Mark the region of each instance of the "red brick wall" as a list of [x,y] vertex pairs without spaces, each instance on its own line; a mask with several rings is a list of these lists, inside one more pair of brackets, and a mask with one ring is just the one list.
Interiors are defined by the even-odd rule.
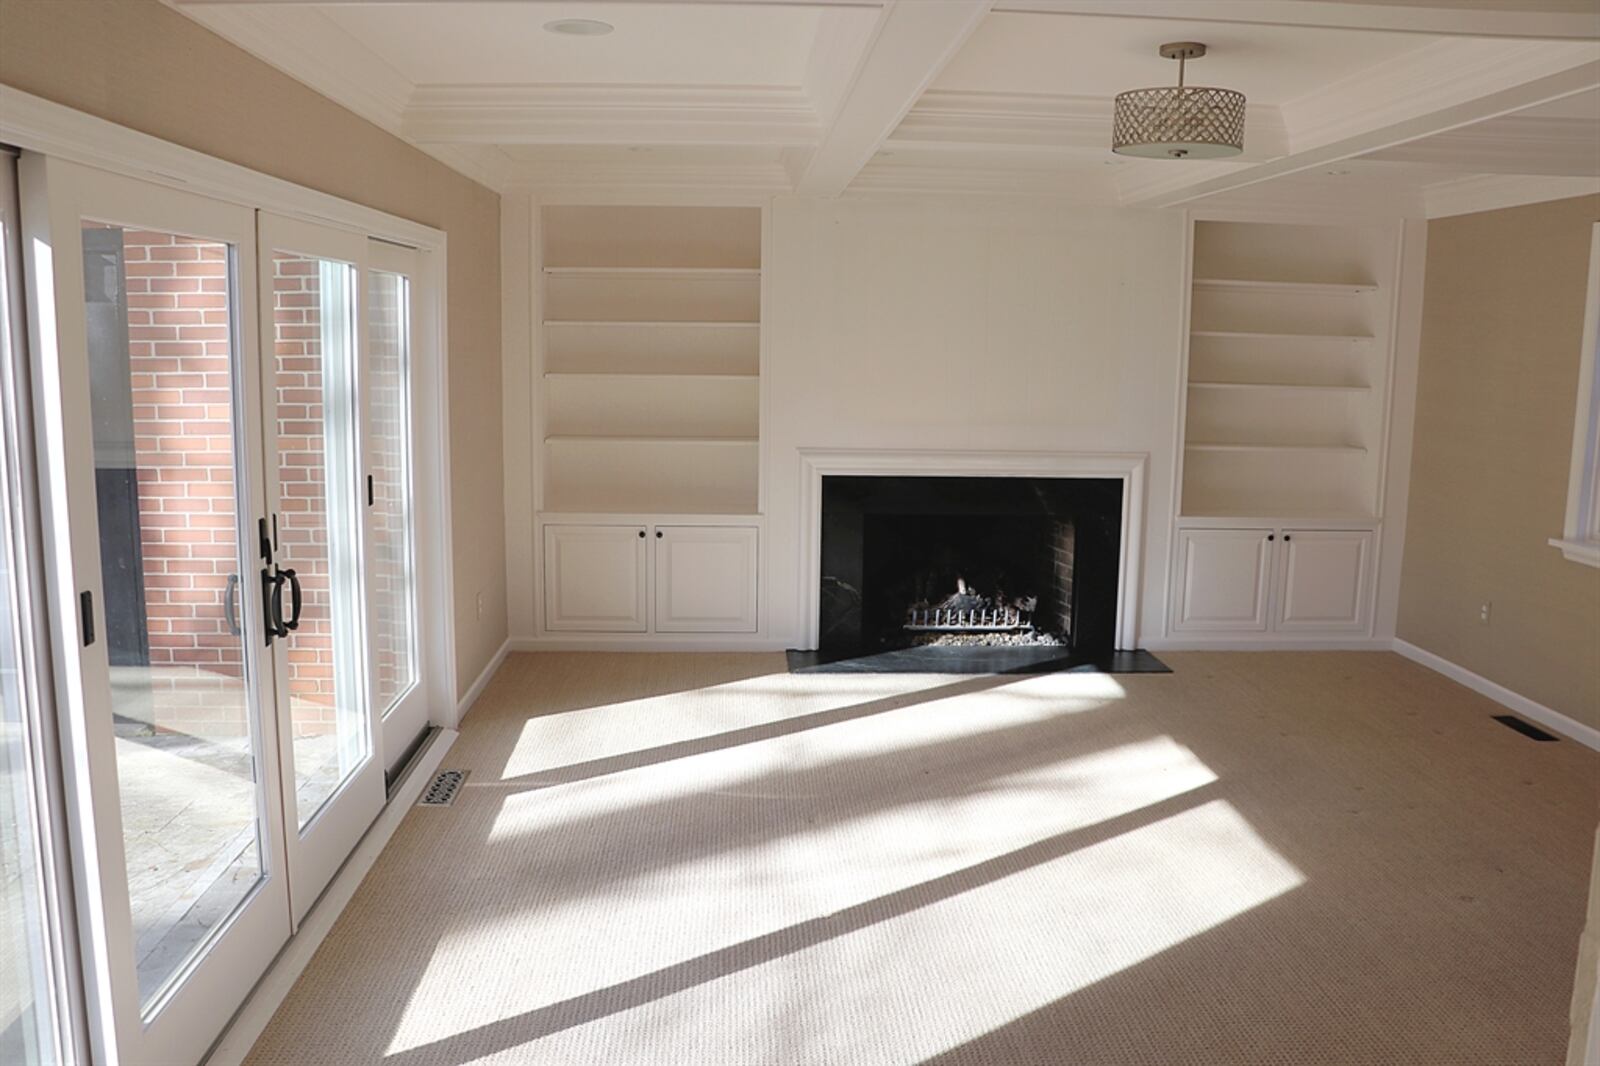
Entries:
[[210,735],[239,735],[244,727],[242,638],[230,634],[224,614],[224,592],[238,559],[234,494],[231,368],[226,245],[131,229],[123,233],[141,550],[156,728]]
[[300,625],[288,640],[289,679],[294,731],[300,736],[333,731],[335,723],[334,631],[330,596],[323,393],[323,362],[319,267],[316,260],[278,252],[273,258],[274,388],[277,403],[278,535],[279,565],[295,569],[305,597]]

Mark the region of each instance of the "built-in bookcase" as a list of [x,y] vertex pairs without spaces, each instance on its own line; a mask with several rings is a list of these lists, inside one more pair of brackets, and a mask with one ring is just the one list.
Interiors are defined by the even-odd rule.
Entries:
[[1194,229],[1183,480],[1181,514],[1187,517],[1371,518],[1378,512],[1389,359],[1394,250],[1393,234],[1383,229],[1198,220]]
[[757,510],[761,261],[761,211],[751,208],[613,207],[546,207],[542,213],[543,296],[544,510],[551,512],[695,514],[752,514]]

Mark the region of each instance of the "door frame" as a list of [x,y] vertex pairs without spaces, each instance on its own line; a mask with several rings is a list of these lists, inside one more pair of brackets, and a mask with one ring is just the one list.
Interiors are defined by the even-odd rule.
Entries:
[[[267,965],[288,936],[288,891],[280,809],[267,784],[277,776],[278,747],[263,718],[272,701],[270,658],[251,627],[243,643],[254,713],[250,725],[259,777],[255,783],[262,878],[209,937],[206,949],[186,962],[145,1013],[141,1002],[124,846],[104,613],[93,443],[88,433],[90,395],[81,232],[84,217],[230,243],[236,499],[240,574],[254,573],[251,529],[264,511],[256,366],[258,332],[253,299],[256,263],[254,213],[246,208],[28,152],[19,162],[23,215],[37,445],[46,533],[44,540],[56,690],[69,713],[58,715],[65,772],[82,961],[90,995],[91,1039],[96,1060],[134,1063],[199,1059],[259,976],[240,957]],[[241,580],[240,619],[262,619],[261,590],[255,581]],[[98,628],[100,639],[85,643],[85,622]],[[86,617],[79,613],[83,591],[94,597]]]

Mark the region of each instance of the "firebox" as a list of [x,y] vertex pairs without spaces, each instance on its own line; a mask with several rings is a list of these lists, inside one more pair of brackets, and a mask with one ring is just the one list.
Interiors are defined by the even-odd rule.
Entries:
[[1115,646],[1123,480],[1106,478],[865,476],[825,476],[822,480],[822,522],[819,651],[831,655],[864,655],[921,645],[978,646],[1052,645],[1076,652],[1108,652]]

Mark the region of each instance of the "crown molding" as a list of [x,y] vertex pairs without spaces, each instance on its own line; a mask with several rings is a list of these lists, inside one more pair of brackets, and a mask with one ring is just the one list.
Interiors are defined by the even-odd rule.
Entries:
[[419,143],[614,145],[661,145],[665,144],[794,146],[815,144],[823,134],[807,94],[797,87],[626,85],[425,85],[417,87],[403,113],[402,135]]
[[621,203],[662,204],[708,202],[755,202],[792,191],[792,176],[780,160],[766,162],[712,165],[680,162],[631,162],[567,160],[510,161],[506,187],[531,189],[542,203]]
[[1531,10],[1527,0],[1501,0],[1500,7],[1484,1],[1454,4],[1437,2],[1409,3],[1354,0],[1207,0],[1203,5],[1192,0],[998,0],[996,11],[1072,15],[1097,15],[1117,17],[1379,31],[1486,38],[1530,38],[1552,40],[1600,40],[1600,27],[1591,10],[1550,11]]
[[1043,199],[1085,205],[1107,206],[1116,204],[1116,189],[1111,175],[1089,172],[971,166],[931,165],[926,163],[879,158],[868,164],[844,193],[852,197],[898,194],[1004,197]]
[[[932,90],[924,94],[888,140],[887,146],[952,151],[989,149],[997,146],[1049,150],[1069,148],[1109,152],[1114,103],[1112,98],[1075,95],[1000,93]],[[1246,151],[1243,160],[1276,158],[1288,152],[1288,139],[1280,112],[1274,105],[1247,105]]]
[[1491,174],[1471,177],[1427,186],[1422,194],[1426,217],[1433,219],[1600,193],[1600,178],[1592,177],[1509,175]]
[[1371,153],[1366,158],[1381,161],[1445,167],[1477,173],[1582,177],[1600,175],[1600,125],[1580,119],[1506,117],[1452,130]]
[[401,139],[455,171],[497,192],[504,173],[495,156],[471,146],[423,145],[411,140],[403,131],[403,119],[414,90],[412,83],[322,12],[304,5],[289,5],[271,12],[270,20],[258,5],[196,4],[175,0],[162,2],[335,103]]
[[[1445,90],[1421,85],[1422,74],[1408,76],[1388,63],[1370,83],[1348,82],[1340,119],[1325,117],[1319,133],[1309,135],[1300,123],[1307,113],[1314,117],[1322,103],[1339,94],[1332,88],[1320,90],[1312,97],[1283,108],[1294,151],[1281,159],[1220,173],[1214,162],[1208,175],[1188,163],[1169,180],[1125,189],[1124,202],[1165,207],[1382,150],[1600,87],[1600,50],[1589,44],[1501,42],[1503,62],[1478,72],[1456,72]],[[1485,42],[1445,41],[1426,46],[1436,61],[1442,53],[1463,57]],[[1419,70],[1438,72],[1436,65],[1420,63]]]
[[1371,129],[1434,113],[1600,60],[1600,50],[1590,43],[1450,39],[1435,41],[1336,80],[1281,106],[1293,151],[1299,152],[1363,133]]

